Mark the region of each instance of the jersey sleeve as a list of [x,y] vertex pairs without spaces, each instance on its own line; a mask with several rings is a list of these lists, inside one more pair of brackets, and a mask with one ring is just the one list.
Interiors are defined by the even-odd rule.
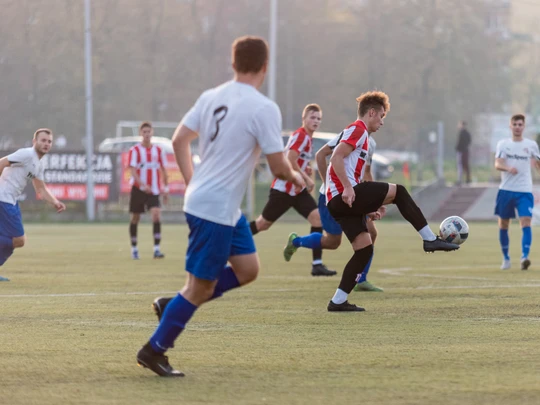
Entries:
[[356,126],[352,126],[343,131],[343,135],[339,143],[347,143],[355,149],[361,144],[361,139],[365,132],[363,128]]
[[497,144],[495,156],[497,158],[506,158],[506,155],[504,151],[503,150],[503,142],[505,141],[499,141]]
[[131,147],[129,151],[128,162],[128,166],[136,168],[139,162],[138,154],[136,148],[137,147]]
[[284,150],[282,135],[282,118],[278,105],[272,102],[259,109],[253,117],[252,127],[253,135],[256,139],[262,150],[265,155],[281,152]]
[[540,153],[538,144],[534,141],[531,141],[531,153],[532,157],[536,160],[540,160]]
[[339,143],[341,139],[343,132],[341,133],[332,139],[328,142],[326,144],[331,150],[335,149],[335,148]]
[[184,116],[181,122],[181,124],[185,126],[195,133],[200,131],[202,111],[202,102],[201,100],[205,94],[203,93],[196,102],[191,108]]
[[36,174],[36,178],[39,180],[44,181],[44,173],[45,169],[41,164],[40,168]]
[[27,151],[30,150],[31,152],[31,148],[29,149],[20,149],[13,153],[7,156],[8,160],[13,167],[22,166],[28,162],[32,157],[32,155]]

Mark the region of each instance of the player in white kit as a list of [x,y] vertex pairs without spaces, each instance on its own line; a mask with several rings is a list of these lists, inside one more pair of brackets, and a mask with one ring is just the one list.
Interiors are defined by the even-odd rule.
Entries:
[[[18,201],[26,186],[28,181],[32,180],[35,191],[46,201],[50,203],[60,212],[65,210],[65,205],[50,193],[44,182],[44,169],[41,159],[45,154],[49,152],[52,146],[53,135],[51,130],[43,128],[37,130],[34,134],[32,147],[20,149],[9,155],[0,159],[0,265],[1,267],[12,254],[15,248],[22,248],[25,243],[25,237],[21,214]],[[0,277],[0,281],[10,281],[4,277]]]
[[538,145],[535,141],[522,137],[525,126],[525,115],[517,114],[511,117],[510,127],[512,134],[512,138],[499,141],[496,150],[495,168],[501,172],[501,181],[496,201],[495,213],[499,218],[499,238],[503,256],[501,269],[505,270],[511,267],[509,252],[509,241],[508,230],[511,218],[515,218],[515,211],[517,210],[522,231],[522,245],[521,270],[527,270],[531,264],[529,253],[532,240],[531,222],[534,203],[534,198],[532,192],[532,183],[531,162],[534,161],[536,168],[540,169],[540,157]]
[[[232,48],[232,64],[235,72],[234,79],[203,93],[192,108],[184,117],[172,138],[177,162],[187,185],[184,207],[190,232],[186,260],[187,279],[184,288],[173,298],[159,298],[154,301],[154,309],[160,320],[160,324],[150,339],[137,354],[137,363],[161,376],[179,377],[185,374],[172,368],[164,354],[173,344],[199,306],[208,301],[217,298],[227,291],[249,283],[257,277],[259,262],[249,225],[239,209],[249,181],[262,149],[265,154],[271,170],[276,177],[292,182],[299,192],[305,185],[301,174],[293,170],[283,152],[284,148],[281,133],[281,114],[278,106],[258,91],[264,80],[268,61],[268,48],[265,41],[257,37],[241,37],[234,41]],[[192,165],[190,143],[199,136],[201,163],[194,172]]]

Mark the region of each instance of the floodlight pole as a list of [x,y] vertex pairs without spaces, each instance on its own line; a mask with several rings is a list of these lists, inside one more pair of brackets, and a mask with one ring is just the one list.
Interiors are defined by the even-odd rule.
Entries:
[[93,151],[94,147],[93,136],[93,107],[92,84],[92,58],[91,23],[91,0],[85,0],[84,4],[85,10],[85,72],[85,90],[86,112],[86,151],[87,173],[87,188],[86,209],[88,221],[95,221],[95,199],[94,190],[93,167]]

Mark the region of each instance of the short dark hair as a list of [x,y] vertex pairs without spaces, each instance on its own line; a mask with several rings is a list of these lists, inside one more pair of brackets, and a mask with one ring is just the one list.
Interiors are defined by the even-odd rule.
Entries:
[[511,122],[517,121],[521,121],[525,122],[525,115],[523,114],[514,114],[511,118]]
[[364,116],[371,108],[377,109],[384,108],[386,114],[390,111],[390,105],[389,98],[387,94],[381,91],[369,91],[371,92],[366,92],[360,95],[356,100],[358,103],[358,116],[360,117]]
[[53,131],[47,128],[41,128],[37,130],[36,130],[33,136],[33,140],[37,140],[39,134],[44,133],[48,135],[53,135]]
[[143,121],[140,125],[139,127],[139,131],[140,131],[147,127],[151,129],[152,129],[152,125],[151,122],[147,121]]
[[302,114],[302,118],[305,118],[309,112],[320,112],[322,115],[322,110],[320,106],[317,104],[313,103],[305,106],[305,107]]
[[244,36],[236,39],[232,45],[232,61],[236,72],[241,73],[257,73],[261,71],[268,60],[268,44],[264,39],[254,36]]

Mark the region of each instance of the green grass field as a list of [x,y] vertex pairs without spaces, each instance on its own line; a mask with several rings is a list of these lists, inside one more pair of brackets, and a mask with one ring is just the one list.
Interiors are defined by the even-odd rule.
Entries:
[[[12,280],[0,285],[0,362],[0,403],[8,405],[29,404],[367,404],[540,404],[540,293],[540,254],[533,250],[531,270],[519,271],[520,232],[515,227],[510,235],[514,269],[504,272],[499,270],[500,258],[495,224],[471,224],[471,237],[458,253],[423,254],[420,239],[406,223],[379,222],[379,236],[370,281],[386,289],[384,293],[353,293],[350,301],[366,307],[366,313],[328,313],[325,308],[340,279],[310,277],[310,251],[299,251],[290,264],[283,261],[280,249],[291,230],[307,231],[307,224],[280,224],[256,237],[263,267],[259,280],[201,308],[170,354],[170,362],[188,374],[184,379],[163,379],[136,365],[135,354],[157,326],[150,305],[155,296],[172,293],[183,285],[186,226],[164,226],[163,250],[168,256],[162,261],[151,260],[150,224],[140,226],[142,261],[130,261],[127,225],[27,225],[28,243],[0,269],[0,274]],[[325,252],[325,263],[341,271],[351,253],[348,242],[339,251]],[[537,247],[540,242],[540,229],[533,229]]]

